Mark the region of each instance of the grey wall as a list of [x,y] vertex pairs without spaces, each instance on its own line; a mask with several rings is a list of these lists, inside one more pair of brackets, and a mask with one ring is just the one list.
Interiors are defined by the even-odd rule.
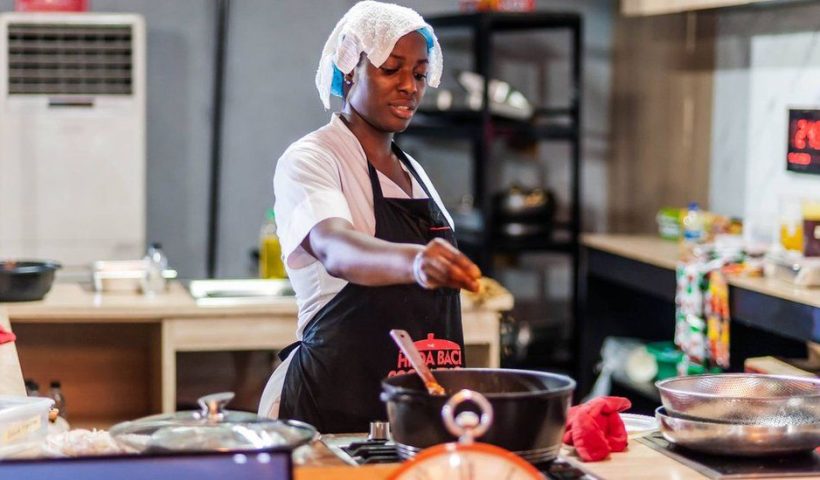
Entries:
[[[264,210],[273,203],[272,178],[276,159],[292,141],[327,122],[330,114],[322,109],[313,82],[318,56],[331,28],[355,0],[232,0],[230,15],[225,92],[222,187],[217,276],[238,277],[253,274],[249,253],[255,246]],[[209,162],[215,35],[215,0],[90,0],[94,12],[135,12],[145,15],[148,35],[147,176],[148,183],[147,240],[163,242],[171,262],[185,279],[205,276]],[[609,55],[613,7],[611,0],[539,0],[538,8],[581,11],[585,14],[584,139],[584,206],[587,230],[604,229],[610,62]],[[426,167],[448,203],[455,203],[468,187],[469,178],[465,173],[466,155],[460,160],[420,148],[413,152]],[[456,11],[457,0],[409,0],[401,2],[425,15]],[[555,161],[547,177],[560,194],[566,195],[566,167]],[[542,37],[539,48],[560,58],[561,52]],[[543,149],[538,155],[544,163],[564,153]],[[457,64],[458,52],[448,52],[445,47],[446,68]],[[505,182],[528,173],[526,168],[506,173]],[[0,0],[0,10],[12,10],[13,0]],[[537,48],[525,42],[511,48]],[[502,150],[498,155],[514,155]]]
[[[211,103],[214,35],[214,2],[206,0],[141,1],[115,0],[91,0],[92,10],[100,12],[136,12],[145,16],[147,31],[147,208],[147,241],[162,241],[173,266],[185,277],[200,277],[205,275],[208,179],[208,164],[210,145]],[[13,10],[13,1],[5,0],[0,3],[0,11]]]
[[[229,45],[224,144],[223,189],[218,270],[220,276],[247,276],[249,267],[248,252],[254,246],[265,209],[273,200],[271,181],[276,159],[291,142],[328,121],[329,116],[318,99],[313,82],[319,54],[330,31],[341,16],[356,1],[318,0],[272,2],[264,0],[242,0],[232,2]],[[584,206],[587,229],[605,229],[606,170],[605,159],[608,154],[608,116],[611,32],[613,5],[609,0],[541,1],[537,4],[544,9],[580,11],[585,15],[584,138]],[[467,152],[463,145],[414,146],[412,141],[406,146],[426,168],[449,205],[454,205],[469,187]],[[542,148],[541,161],[552,164],[548,175],[554,188],[567,199],[568,162],[559,160],[564,152]],[[455,11],[457,1],[408,0],[401,3],[427,15]],[[532,35],[508,48],[525,50],[537,47],[559,59],[562,55],[561,47],[553,47],[549,37]],[[451,70],[464,59],[444,42],[445,70]],[[508,174],[510,182],[518,174],[528,177],[526,169]],[[560,84],[551,92],[559,98],[562,94]],[[515,155],[502,150],[499,155]]]

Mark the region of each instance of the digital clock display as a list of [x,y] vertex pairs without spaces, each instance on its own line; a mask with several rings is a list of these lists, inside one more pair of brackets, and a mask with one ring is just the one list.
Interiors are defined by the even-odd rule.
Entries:
[[820,174],[820,110],[800,110],[790,109],[789,114],[788,148],[787,159],[787,169],[795,172]]

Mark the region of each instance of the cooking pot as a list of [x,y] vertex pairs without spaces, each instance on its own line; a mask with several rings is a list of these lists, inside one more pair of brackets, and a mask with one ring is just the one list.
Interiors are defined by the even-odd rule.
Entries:
[[527,189],[518,185],[512,185],[508,190],[495,194],[494,199],[497,214],[504,217],[515,218],[539,217],[546,218],[552,218],[555,208],[555,202],[553,194],[550,191],[539,188]]
[[247,412],[224,410],[225,405],[234,397],[234,392],[222,392],[201,397],[198,401],[201,410],[155,415],[132,421],[123,422],[112,427],[110,433],[117,443],[132,451],[139,452],[222,451],[247,451],[281,449],[291,450],[318,438],[318,433],[314,427],[305,423],[292,420],[274,420]]
[[55,271],[62,267],[59,263],[51,261],[13,260],[0,260],[0,302],[33,301],[42,299],[51,288],[55,275]]
[[508,190],[497,193],[493,196],[494,221],[496,228],[496,234],[508,237],[546,236],[551,234],[555,208],[554,196],[550,191],[539,188],[527,189],[517,185],[512,185]]
[[[505,369],[457,369],[434,371],[435,377],[449,395],[430,396],[419,377],[414,373],[389,377],[382,382],[382,400],[386,402],[391,431],[401,457],[407,459],[428,446],[457,440],[445,427],[441,420],[441,412],[450,395],[464,389],[477,391],[489,400],[495,415],[494,423],[483,436],[482,441],[510,450],[532,463],[543,463],[553,460],[560,450],[568,410],[576,382],[565,375],[534,371]],[[464,406],[458,411],[470,411],[479,413],[475,406]]]

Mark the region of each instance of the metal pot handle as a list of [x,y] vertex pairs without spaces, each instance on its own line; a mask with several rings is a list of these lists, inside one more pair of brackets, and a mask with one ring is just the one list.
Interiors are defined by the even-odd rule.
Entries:
[[[463,444],[471,444],[475,439],[486,433],[493,421],[493,408],[489,401],[480,393],[467,389],[463,389],[452,396],[442,408],[441,414],[446,428],[450,433],[459,438],[459,442]],[[469,401],[477,405],[481,413],[480,417],[473,412],[465,411],[455,416],[455,411],[458,406]]]
[[202,417],[206,418],[210,421],[218,422],[223,419],[225,406],[235,397],[234,392],[221,392],[219,393],[209,394],[198,399],[198,403],[200,407]]

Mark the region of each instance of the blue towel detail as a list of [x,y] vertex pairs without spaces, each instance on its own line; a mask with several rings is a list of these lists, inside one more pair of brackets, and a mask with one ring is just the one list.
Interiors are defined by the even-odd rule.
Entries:
[[334,69],[330,92],[332,96],[343,97],[343,89],[344,75],[340,69],[333,63],[333,69]]
[[434,44],[434,39],[432,33],[428,27],[423,27],[417,30],[425,39],[427,46],[428,51],[433,48]]

